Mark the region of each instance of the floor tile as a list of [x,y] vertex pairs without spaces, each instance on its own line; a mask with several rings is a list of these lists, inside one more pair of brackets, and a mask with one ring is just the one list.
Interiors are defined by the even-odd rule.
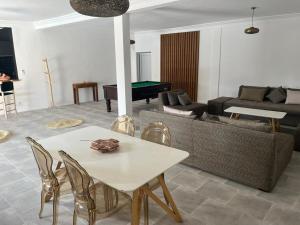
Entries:
[[258,219],[262,220],[271,207],[272,203],[268,201],[251,196],[247,195],[243,195],[237,194],[227,205],[237,210],[241,210],[242,211],[246,214],[248,214]]
[[236,194],[237,190],[228,185],[216,182],[217,181],[208,181],[208,182],[204,184],[201,188],[197,190],[197,194],[198,193],[202,196],[213,199],[226,202],[233,198]]
[[273,225],[296,225],[300,224],[300,212],[284,208],[274,207],[272,207],[272,208],[268,214],[267,215],[265,221]]

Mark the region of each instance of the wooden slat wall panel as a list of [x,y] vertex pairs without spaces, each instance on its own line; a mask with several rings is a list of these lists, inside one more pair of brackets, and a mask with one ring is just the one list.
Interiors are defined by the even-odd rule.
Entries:
[[185,89],[194,102],[197,100],[198,78],[199,56],[199,48],[200,32],[187,32],[183,33],[168,34],[161,35],[161,82],[172,82],[172,89]]

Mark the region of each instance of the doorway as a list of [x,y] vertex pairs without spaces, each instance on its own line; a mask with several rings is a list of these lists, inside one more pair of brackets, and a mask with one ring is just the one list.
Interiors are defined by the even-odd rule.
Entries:
[[3,73],[7,75],[13,80],[18,80],[18,73],[16,63],[14,47],[12,31],[12,29],[8,27],[0,27],[0,73]]
[[151,52],[137,52],[137,77],[138,81],[150,81],[152,80],[151,75]]

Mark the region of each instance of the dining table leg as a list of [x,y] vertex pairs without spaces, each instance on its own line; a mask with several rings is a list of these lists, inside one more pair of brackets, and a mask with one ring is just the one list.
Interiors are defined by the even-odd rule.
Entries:
[[143,196],[143,192],[141,187],[133,192],[132,203],[131,220],[131,225],[139,225],[140,223],[141,205]]
[[160,198],[155,195],[147,186],[143,187],[143,194],[148,196],[149,197],[156,203],[170,216],[177,222],[181,222],[183,221],[178,209],[173,199],[169,190],[168,189],[164,179],[163,175],[161,175],[158,177],[160,185],[161,186],[165,197],[168,204],[167,204],[160,200]]

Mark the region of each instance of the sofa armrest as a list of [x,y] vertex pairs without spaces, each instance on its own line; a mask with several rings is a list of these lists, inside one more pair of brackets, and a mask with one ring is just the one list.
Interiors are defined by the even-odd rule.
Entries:
[[[235,127],[234,126],[195,120],[193,124],[193,134],[194,152],[191,154],[196,158],[195,162],[198,162],[194,166],[204,170],[248,185],[266,191],[271,191],[283,170],[289,161],[293,142],[290,136],[282,134],[272,133],[268,133]],[[290,144],[284,146],[284,141],[288,141]],[[285,149],[280,150],[282,145]]]
[[209,114],[218,115],[223,115],[224,111],[224,103],[234,98],[228,97],[221,97],[211,100],[208,101],[208,112]]
[[274,165],[272,177],[272,186],[274,186],[281,175],[287,166],[291,159],[293,153],[294,147],[294,138],[292,135],[283,133],[275,133],[274,136]]

